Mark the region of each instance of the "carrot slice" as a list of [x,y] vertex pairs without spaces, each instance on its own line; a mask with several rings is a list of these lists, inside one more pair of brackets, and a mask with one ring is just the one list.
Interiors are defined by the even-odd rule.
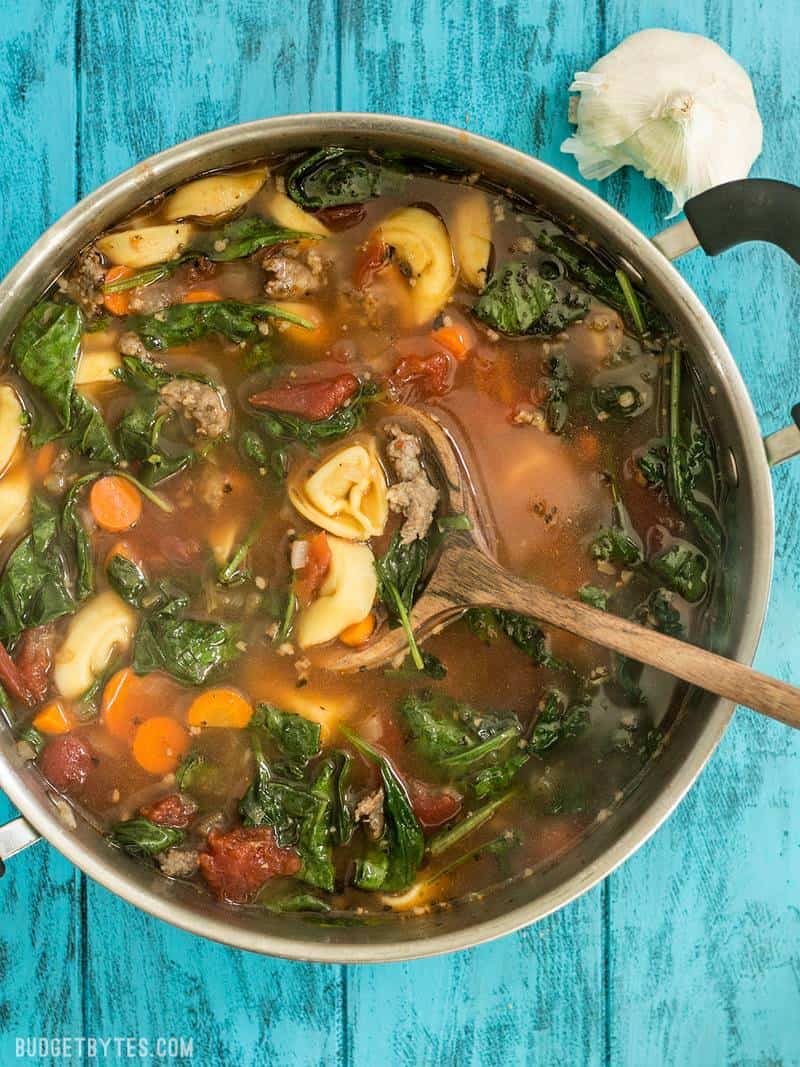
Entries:
[[[131,290],[106,293],[103,298],[105,307],[110,313],[121,317],[128,313],[131,296]],[[133,276],[135,272],[132,268],[122,265],[110,267],[105,276],[105,285]]]
[[431,337],[450,352],[456,360],[462,361],[472,348],[474,344],[474,337],[469,329],[463,324],[444,326],[432,332]]
[[46,705],[35,717],[32,724],[37,730],[44,734],[53,735],[65,734],[72,730],[76,724],[75,715],[60,701],[56,700]]
[[101,477],[93,483],[90,493],[89,501],[91,513],[99,526],[109,532],[121,532],[134,526],[140,518],[142,509],[142,498],[137,488],[125,478],[113,475]]
[[339,635],[339,640],[350,647],[356,647],[364,644],[368,641],[375,629],[375,616],[371,611],[365,618],[345,628]]
[[55,443],[51,441],[42,446],[36,451],[33,463],[33,470],[36,480],[41,481],[49,472],[55,459],[57,452],[57,447]]
[[184,295],[181,301],[182,304],[196,303],[217,302],[222,300],[222,297],[215,291],[208,289],[202,289],[198,288],[190,291]]
[[182,725],[172,718],[165,716],[156,716],[146,720],[137,728],[133,742],[133,756],[144,770],[154,775],[165,775],[175,770],[189,745],[189,735]]
[[187,719],[190,726],[205,727],[223,727],[241,729],[247,726],[253,714],[253,706],[236,690],[222,687],[207,690],[199,695],[189,707]]
[[132,744],[138,726],[155,712],[169,706],[180,694],[180,688],[165,675],[155,672],[145,675],[136,675],[129,666],[116,672],[106,683],[101,702],[101,719],[110,734]]

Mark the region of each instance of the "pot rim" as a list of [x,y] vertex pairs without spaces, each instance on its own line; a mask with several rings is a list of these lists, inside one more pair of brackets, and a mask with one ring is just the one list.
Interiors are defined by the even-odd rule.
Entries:
[[[225,146],[253,146],[253,157],[268,154],[270,139],[280,136],[297,141],[392,137],[426,144],[429,150],[472,157],[478,170],[491,164],[524,172],[537,187],[536,199],[542,199],[541,189],[573,204],[577,211],[613,232],[627,260],[646,267],[647,276],[669,286],[680,311],[702,336],[709,359],[726,387],[747,447],[751,494],[760,510],[755,532],[747,616],[733,655],[742,662],[751,663],[766,615],[772,566],[774,523],[771,481],[756,414],[736,364],[711,316],[678,271],[632,223],[593,192],[548,164],[490,138],[432,121],[372,113],[323,112],[275,117],[227,127],[184,141],[133,166],[86,196],[43,233],[0,284],[0,334],[8,335],[15,322],[3,321],[4,309],[25,297],[45,255],[59,249],[57,274],[81,247],[75,240],[89,218],[123,216],[119,204],[141,186],[141,202],[154,194],[144,191],[158,181],[163,189],[179,180],[175,174],[191,165],[196,173],[204,170],[203,157]],[[64,826],[50,806],[35,797],[7,757],[0,753],[0,786],[24,816],[59,851],[91,878],[143,911],[190,932],[238,948],[290,959],[331,963],[399,961],[431,956],[482,944],[544,918],[596,885],[641,846],[674,810],[710,758],[733,715],[732,702],[716,700],[686,759],[679,765],[656,799],[591,863],[550,891],[497,917],[476,922],[457,931],[424,938],[403,939],[403,922],[398,922],[396,940],[377,943],[331,943],[261,934],[239,927],[210,912],[201,917],[183,904],[127,880],[114,853],[100,856]]]

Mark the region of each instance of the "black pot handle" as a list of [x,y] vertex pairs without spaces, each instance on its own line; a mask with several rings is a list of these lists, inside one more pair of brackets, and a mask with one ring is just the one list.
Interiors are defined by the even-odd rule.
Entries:
[[[779,246],[800,264],[800,187],[785,182],[768,179],[743,179],[716,186],[688,200],[683,207],[687,219],[677,222],[654,237],[653,242],[666,257],[673,260],[699,246],[709,255],[716,255],[738,244],[753,241],[765,241]],[[763,439],[769,466],[775,466],[800,454],[800,403],[792,407],[793,422]]]
[[767,241],[780,247],[800,264],[800,187],[782,181],[767,179],[742,179],[714,187],[694,197],[685,203],[684,212],[703,250],[713,256],[736,245],[751,241]]

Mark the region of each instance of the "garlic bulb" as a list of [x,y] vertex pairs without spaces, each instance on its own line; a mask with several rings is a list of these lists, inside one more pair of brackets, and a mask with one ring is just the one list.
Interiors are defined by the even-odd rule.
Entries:
[[723,182],[746,177],[762,146],[762,126],[749,76],[719,45],[700,35],[653,28],[633,34],[585,72],[577,72],[569,90],[581,95],[570,100],[570,120],[578,126],[575,135],[562,142],[562,151],[575,155],[582,177],[601,180],[625,165],[632,165],[650,178],[655,178],[674,195],[671,217],[679,212],[687,199]]

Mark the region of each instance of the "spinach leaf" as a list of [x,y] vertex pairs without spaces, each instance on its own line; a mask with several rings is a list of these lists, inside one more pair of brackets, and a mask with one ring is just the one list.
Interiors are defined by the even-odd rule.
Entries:
[[547,373],[542,379],[543,390],[546,396],[544,411],[548,427],[552,433],[560,433],[565,426],[569,413],[567,399],[572,383],[572,371],[568,361],[563,355],[556,353],[548,356],[543,362]]
[[671,376],[670,383],[669,428],[667,475],[667,488],[671,501],[682,514],[693,523],[701,539],[715,556],[720,556],[723,544],[723,535],[719,521],[709,508],[701,503],[698,494],[700,480],[704,474],[713,482],[718,477],[714,465],[713,444],[709,435],[700,428],[693,419],[689,419],[687,429],[683,428],[681,399],[682,389],[683,349],[678,342],[673,342],[670,351]]
[[282,754],[295,761],[305,764],[320,752],[321,728],[319,724],[296,714],[283,711],[270,703],[257,703],[250,725],[251,728],[263,728],[272,737]]
[[119,462],[120,455],[107,426],[98,409],[84,396],[76,390],[72,398],[73,425],[65,440],[66,444],[96,462],[115,465]]
[[674,545],[665,552],[650,561],[649,566],[664,582],[672,590],[678,593],[691,603],[697,603],[705,597],[708,591],[708,561],[704,554],[685,543]]
[[368,404],[379,395],[380,387],[374,381],[363,381],[349,403],[341,408],[325,419],[317,420],[310,420],[297,415],[277,411],[260,409],[257,416],[260,427],[265,437],[278,441],[297,441],[314,453],[319,444],[339,438],[356,430],[362,421]]
[[656,441],[641,455],[636,460],[636,466],[649,486],[653,488],[658,488],[666,483],[667,475],[668,450],[664,441]]
[[613,505],[613,527],[601,529],[591,542],[590,553],[594,559],[618,563],[628,567],[634,567],[642,562],[643,556],[641,542],[628,514],[614,479],[610,483]]
[[322,765],[310,787],[310,795],[314,798],[315,807],[302,822],[296,847],[301,857],[302,866],[297,876],[308,883],[333,893],[334,888],[334,871],[332,845],[333,815],[335,800],[336,768],[333,760],[326,760]]
[[399,668],[386,668],[383,673],[386,677],[399,680],[406,679],[417,679],[421,673],[435,681],[442,681],[447,675],[447,669],[440,659],[431,653],[420,649],[423,665],[421,671],[417,669],[412,656],[408,655]]
[[259,323],[272,318],[278,318],[306,328],[311,328],[311,324],[304,319],[277,306],[266,304],[250,304],[235,300],[224,300],[215,302],[174,305],[150,315],[130,316],[126,321],[127,327],[137,335],[149,350],[160,351],[176,346],[185,345],[203,338],[212,333],[218,333],[235,342],[242,342],[259,336]]
[[94,591],[94,562],[90,537],[78,513],[78,499],[83,488],[99,476],[93,473],[79,478],[72,486],[67,493],[62,511],[61,526],[65,537],[71,542],[75,559],[76,573],[75,596],[82,601]]
[[[33,752],[36,759],[40,756],[45,744],[45,737],[32,724],[28,724],[17,731],[15,735],[18,742],[23,742],[29,746]],[[1,700],[3,710],[8,713],[10,706],[7,695],[3,689]]]
[[428,692],[408,694],[400,706],[400,713],[409,727],[416,750],[442,773],[453,779],[462,781],[469,778],[469,783],[479,798],[506,787],[529,757],[518,750],[523,728],[514,714],[499,716],[485,713],[446,697],[433,696]]
[[29,311],[22,321],[15,335],[11,348],[11,357],[18,371],[40,394],[57,420],[61,431],[70,429],[73,423],[72,399],[84,320],[80,307],[73,304],[61,305],[45,299]]
[[506,265],[488,284],[474,306],[473,311],[478,318],[494,330],[510,336],[519,336],[534,332],[539,326],[543,327],[545,314],[557,299],[556,289],[549,282],[542,278],[528,264],[513,262]]
[[36,392],[32,405],[31,442],[34,448],[65,434],[68,446],[99,462],[118,463],[119,456],[101,414],[90,401],[75,389],[75,378],[85,318],[76,304],[61,305],[45,300],[36,305],[24,318],[14,338],[11,348],[11,357],[18,371]]
[[305,240],[319,240],[319,235],[278,226],[273,222],[257,215],[251,215],[238,218],[224,224],[223,226],[206,231],[194,239],[192,252],[201,254],[212,261],[227,262],[248,256],[263,248],[277,244]]
[[600,610],[608,610],[609,593],[599,587],[589,584],[585,584],[578,592],[579,599],[585,603]]
[[518,771],[529,761],[528,753],[518,752],[506,759],[483,768],[477,772],[471,783],[474,794],[479,799],[501,792],[509,788]]
[[271,826],[277,842],[283,848],[295,845],[299,839],[302,820],[316,811],[317,803],[304,784],[298,780],[280,777],[265,756],[259,730],[250,731],[252,749],[256,765],[254,780],[240,803],[239,810],[244,824],[248,826]]
[[353,760],[351,754],[337,750],[330,754],[337,764],[336,790],[336,800],[334,822],[335,837],[338,844],[344,844],[349,842],[355,829],[354,810],[349,798],[350,778],[352,770]]
[[251,575],[246,565],[249,552],[259,533],[263,524],[263,518],[253,524],[234,553],[225,565],[218,570],[217,581],[221,584],[231,586],[239,584],[250,579]]
[[137,856],[154,856],[183,842],[185,838],[183,831],[156,824],[143,817],[137,817],[114,825],[111,830],[111,839],[128,853]]
[[378,581],[377,597],[386,606],[391,625],[401,625],[405,631],[412,660],[418,671],[424,670],[425,663],[416,641],[409,617],[413,606],[416,589],[420,581],[428,558],[429,545],[426,539],[416,539],[409,543],[403,543],[399,531],[394,534],[385,554],[374,562]]
[[683,635],[684,629],[680,613],[672,604],[671,594],[663,589],[659,588],[652,591],[644,602],[639,605],[633,612],[632,618],[642,624],[670,636],[679,637]]
[[641,392],[633,386],[623,385],[596,386],[592,391],[591,398],[591,404],[595,413],[610,417],[628,419],[635,417],[644,410],[644,398]]
[[520,650],[530,657],[535,664],[555,670],[563,670],[573,673],[572,666],[554,656],[549,651],[545,634],[532,618],[512,612],[499,609],[470,609],[465,616],[467,624],[473,633],[488,644],[504,635],[510,639]]
[[136,674],[145,674],[162,669],[184,685],[198,686],[219,678],[239,653],[237,646],[239,625],[183,617],[186,598],[171,598],[159,602],[142,621],[135,638],[132,665]]
[[108,561],[106,565],[106,572],[109,583],[113,590],[124,600],[133,606],[139,608],[149,590],[149,584],[141,568],[135,563],[120,553],[115,553]]
[[0,640],[6,641],[15,638],[24,630],[37,627],[74,611],[75,602],[67,581],[65,562],[59,542],[59,523],[56,508],[44,497],[35,495],[32,502],[32,530],[13,551],[0,578]]
[[318,913],[326,913],[330,911],[330,905],[318,897],[308,893],[297,893],[281,897],[260,899],[257,902],[268,911],[279,913],[309,912]]
[[[631,328],[637,333],[641,333],[640,327],[641,323],[633,313],[630,301],[617,273],[603,263],[588,246],[565,234],[556,235],[538,232],[536,239],[540,248],[554,257],[562,264],[569,275],[605,304],[621,312]],[[642,320],[649,331],[662,333],[669,329],[669,324],[663,316],[642,293],[634,290],[634,297]]]
[[271,826],[280,847],[295,847],[303,864],[296,877],[332,892],[334,887],[334,872],[332,846],[338,820],[337,801],[338,779],[346,765],[337,763],[336,757],[332,756],[320,764],[310,785],[280,776],[265,757],[261,739],[262,733],[260,722],[251,731],[251,744],[256,764],[254,780],[240,804],[240,813],[246,826]]
[[218,768],[208,760],[206,756],[201,753],[194,752],[184,757],[175,774],[176,788],[182,792],[207,792],[217,784]]
[[642,562],[642,555],[639,547],[624,530],[618,527],[602,528],[595,536],[590,545],[590,553],[593,559],[621,564],[627,567],[633,567]]
[[326,207],[360,203],[379,195],[384,180],[384,167],[357,151],[339,147],[326,147],[314,153],[299,163],[288,176],[286,186],[288,196],[306,210],[316,211]]
[[[637,606],[630,617],[642,625],[674,637],[683,636],[684,629],[680,614],[671,603],[671,593],[659,588],[651,592],[645,601]],[[644,706],[647,701],[638,683],[643,669],[641,664],[621,654],[614,654],[615,668],[614,681],[627,701],[634,706]]]
[[[422,861],[424,850],[424,838],[401,781],[388,760],[362,738],[341,724],[339,730],[359,752],[379,767],[384,793],[385,828],[380,850],[385,854],[386,862],[380,878],[380,886],[369,886],[390,892],[402,891],[411,884]],[[354,884],[360,887],[366,872],[360,867]],[[375,881],[374,875],[370,880]]]
[[467,816],[452,827],[439,832],[429,841],[428,848],[431,855],[436,856],[448,850],[457,844],[467,836],[487,823],[499,808],[509,801],[516,794],[515,789],[510,791],[490,801]]
[[532,731],[529,744],[533,751],[540,754],[559,742],[576,736],[588,725],[588,702],[582,699],[570,705],[563,695],[552,688],[545,695],[539,705],[539,713]]
[[134,357],[123,357],[122,367],[115,372],[120,381],[138,393],[138,398],[127,410],[117,425],[116,433],[122,455],[129,461],[138,460],[142,465],[141,478],[146,485],[155,485],[191,464],[196,459],[192,449],[165,442],[162,435],[165,427],[178,421],[174,412],[163,412],[159,390],[175,378],[194,376],[169,373],[151,361]]

